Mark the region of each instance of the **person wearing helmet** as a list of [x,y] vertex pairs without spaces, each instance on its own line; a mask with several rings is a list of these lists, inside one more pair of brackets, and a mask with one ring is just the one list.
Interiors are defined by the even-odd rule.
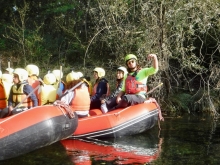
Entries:
[[56,85],[56,78],[54,74],[52,73],[48,73],[44,76],[43,80],[43,84],[45,85],[41,86],[41,87],[39,95],[39,105],[43,105],[52,104],[56,99],[56,91],[57,89],[55,83]]
[[90,77],[88,76],[84,77],[83,73],[81,72],[76,72],[79,76],[81,79],[86,80],[87,85],[88,83],[88,88],[90,96],[92,95],[92,85],[90,81]]
[[81,72],[75,72],[78,74],[79,78],[83,78],[83,73]]
[[57,92],[58,96],[56,97],[59,97],[64,93],[65,89],[65,84],[62,80],[63,76],[63,72],[60,70],[56,69],[51,72],[55,75],[56,79],[56,83],[58,90],[58,94]]
[[28,79],[28,73],[25,69],[21,68],[16,68],[13,73],[14,77],[13,78],[14,85],[11,88],[8,100],[8,107],[3,109],[3,110],[1,111],[0,118],[4,118],[5,117],[12,114],[13,115],[28,109],[32,107],[38,106],[38,101],[36,96],[34,93],[33,88],[29,85],[27,81]]
[[[33,64],[30,64],[26,66],[25,69],[28,73],[28,81],[29,85],[33,87],[33,89],[37,88],[40,84],[40,81],[38,79],[39,74],[39,70],[38,66],[37,66]],[[36,97],[37,95],[38,101],[39,103],[39,96],[40,98],[39,93],[37,89],[35,92]]]
[[121,66],[117,68],[116,75],[116,82],[117,82],[115,91],[112,92],[110,96],[106,97],[106,98],[101,100],[102,106],[101,104],[101,109],[103,113],[107,113],[109,111],[117,105],[116,101],[116,97],[121,90],[122,88],[123,79],[124,77],[127,73],[127,69],[125,67]]
[[93,90],[92,94],[91,99],[90,109],[95,109],[100,108],[101,104],[101,102],[100,98],[106,95],[108,96],[109,94],[109,85],[108,81],[104,78],[105,74],[105,70],[103,68],[97,67],[93,70],[93,75],[96,81],[95,80],[95,85],[93,86]]
[[67,74],[66,78],[67,86],[66,84],[67,89],[64,94],[61,98],[61,101],[65,103],[66,104],[70,105],[71,109],[74,111],[75,111],[79,118],[83,117],[87,117],[89,114],[90,101],[90,97],[88,89],[88,85],[85,80],[81,85],[80,85],[71,91],[68,91],[78,84],[83,81],[80,79],[80,75],[77,73],[72,71],[68,74]]
[[13,68],[6,68],[5,71],[6,74],[13,74],[14,70]]
[[158,70],[158,62],[157,55],[155,54],[149,54],[146,59],[152,60],[152,67],[148,68],[142,68],[142,70],[138,64],[138,62],[137,57],[133,54],[128,54],[125,58],[125,62],[127,67],[128,73],[125,77],[123,81],[123,84],[122,89],[117,96],[116,101],[118,105],[114,108],[124,108],[128,106],[143,103],[146,99],[147,85],[146,87],[148,76],[155,74]]
[[10,92],[11,87],[13,84],[13,75],[11,74],[7,74],[6,73],[2,74],[2,78],[1,76],[3,86],[4,86],[6,94],[6,95],[7,100]]
[[7,101],[11,86],[12,86],[12,77],[14,77],[10,74],[5,74],[5,73],[1,75],[0,90],[0,112],[5,108],[7,107]]

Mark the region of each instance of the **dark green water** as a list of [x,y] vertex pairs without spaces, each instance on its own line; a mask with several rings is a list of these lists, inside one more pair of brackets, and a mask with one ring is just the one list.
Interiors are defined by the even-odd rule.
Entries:
[[165,117],[165,121],[160,123],[161,131],[157,125],[151,130],[139,135],[115,139],[95,140],[90,140],[89,142],[81,141],[73,141],[67,140],[64,146],[59,142],[24,155],[8,160],[0,161],[0,165],[41,165],[45,164],[50,165],[58,165],[91,164],[95,165],[101,164],[105,165],[118,164],[141,164],[164,165],[204,165],[216,165],[220,164],[220,125],[218,121],[213,121],[213,118],[207,114],[199,115],[188,114],[183,117]]

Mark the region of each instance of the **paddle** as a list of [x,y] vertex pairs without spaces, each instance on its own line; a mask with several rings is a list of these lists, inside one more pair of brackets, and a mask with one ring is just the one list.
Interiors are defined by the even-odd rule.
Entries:
[[151,93],[156,89],[163,85],[163,83],[161,83],[146,93],[145,95],[147,95]]
[[61,83],[62,71],[62,64],[60,67],[60,73],[58,85],[57,94],[60,98],[62,94],[61,84],[62,82]]
[[9,58],[8,65],[8,70],[9,74],[11,74],[10,71],[10,60]]

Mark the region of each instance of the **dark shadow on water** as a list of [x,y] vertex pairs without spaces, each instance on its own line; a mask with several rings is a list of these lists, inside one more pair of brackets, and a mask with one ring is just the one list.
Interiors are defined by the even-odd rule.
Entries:
[[0,161],[0,165],[72,165],[72,163],[69,159],[66,153],[66,151],[63,147],[59,142],[58,142],[51,145],[37,150],[21,156],[14,158],[6,160]]

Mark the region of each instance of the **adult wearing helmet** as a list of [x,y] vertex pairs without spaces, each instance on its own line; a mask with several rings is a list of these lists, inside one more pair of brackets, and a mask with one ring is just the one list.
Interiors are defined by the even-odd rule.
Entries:
[[44,76],[43,81],[44,85],[40,87],[42,88],[41,89],[39,95],[39,105],[41,105],[52,104],[56,99],[56,91],[57,89],[55,84],[56,82],[56,78],[54,74],[50,73],[49,73]]
[[116,98],[118,94],[121,90],[122,89],[123,81],[124,76],[128,73],[126,68],[122,66],[121,66],[117,68],[116,75],[116,82],[117,82],[115,91],[112,92],[111,95],[102,100],[101,101],[102,104],[101,107],[102,112],[105,113],[109,111],[116,106],[117,106],[116,99]]
[[[33,89],[37,88],[40,84],[40,81],[38,79],[39,74],[39,70],[38,66],[37,66],[33,64],[30,64],[26,66],[25,69],[28,73],[28,81],[29,85],[33,87]],[[36,97],[37,95],[38,101],[39,103],[39,96],[40,98],[39,93],[37,89],[35,92]]]
[[101,104],[101,99],[100,101],[101,97],[102,97],[106,95],[108,96],[109,94],[109,86],[108,81],[104,78],[105,74],[105,70],[103,68],[97,67],[93,70],[93,75],[96,81],[95,80],[95,85],[93,87],[93,91],[91,99],[90,109],[95,109],[100,108]]
[[66,94],[65,92],[62,98],[61,96],[61,101],[62,101],[70,106],[73,111],[75,111],[79,118],[84,117],[85,117],[89,115],[90,99],[90,97],[88,89],[88,84],[85,82],[80,85],[73,90],[72,91],[68,91],[82,81],[79,74],[75,72],[70,72],[66,77],[67,86],[66,84],[67,89]]
[[137,57],[133,54],[128,54],[125,58],[125,62],[127,67],[128,73],[125,77],[123,81],[123,84],[122,89],[119,93],[115,101],[119,104],[114,108],[124,108],[128,106],[137,104],[142,103],[146,100],[146,99],[147,85],[146,87],[148,76],[155,74],[158,70],[158,60],[156,54],[148,54],[147,59],[151,60],[152,58],[152,67],[148,68],[145,68],[141,69],[138,64]]
[[[21,112],[30,108],[38,105],[38,101],[36,96],[33,91],[33,88],[29,85],[27,81],[28,77],[28,72],[24,69],[20,68],[16,68],[14,71],[13,76],[14,74],[13,80],[14,84],[11,88],[8,100],[8,108],[5,108],[1,113],[0,118],[6,117],[7,115],[14,114]],[[29,95],[29,96],[27,99],[26,96]],[[13,108],[16,107],[16,109]],[[25,100],[23,99],[26,98]]]

